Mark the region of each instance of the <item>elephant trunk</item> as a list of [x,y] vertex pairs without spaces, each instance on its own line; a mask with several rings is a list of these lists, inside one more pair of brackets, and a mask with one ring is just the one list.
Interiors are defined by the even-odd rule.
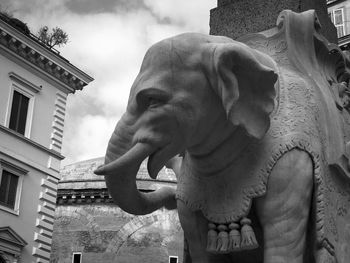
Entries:
[[114,132],[108,146],[105,165],[95,170],[95,174],[104,175],[105,177],[106,184],[114,201],[120,208],[129,213],[139,215],[148,214],[164,206],[168,209],[172,209],[176,208],[175,189],[168,187],[164,187],[153,192],[144,193],[139,191],[136,184],[136,175],[143,160],[154,152],[154,147],[147,143],[137,143],[130,149],[125,152],[125,145],[121,144],[121,142],[125,142],[125,138],[121,138],[116,132]]

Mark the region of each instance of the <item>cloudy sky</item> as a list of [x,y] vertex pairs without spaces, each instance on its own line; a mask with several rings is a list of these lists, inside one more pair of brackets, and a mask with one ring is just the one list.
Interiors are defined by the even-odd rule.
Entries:
[[61,164],[65,165],[75,162],[104,155],[107,143],[116,123],[121,116],[125,109],[131,85],[138,72],[143,56],[148,48],[153,44],[164,38],[185,32],[209,33],[209,11],[216,6],[217,0],[0,0],[1,8],[11,12],[16,17],[25,22],[34,34],[41,26],[46,25],[50,28],[58,26],[65,30],[69,36],[69,41],[67,45],[59,49],[62,55],[68,59],[73,64],[92,76],[95,80],[81,91],[69,96],[66,116],[63,155],[67,157]]

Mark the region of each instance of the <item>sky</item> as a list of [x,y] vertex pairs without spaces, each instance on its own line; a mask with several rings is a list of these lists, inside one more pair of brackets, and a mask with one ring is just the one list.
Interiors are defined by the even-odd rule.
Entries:
[[144,54],[151,45],[165,38],[186,32],[192,32],[209,33],[209,25],[210,9],[215,8],[218,0],[0,0],[1,8],[27,24],[32,33],[36,33],[40,27],[45,25],[51,28],[58,26],[68,33],[69,39],[67,45],[58,49],[63,57],[95,79],[84,89],[68,96],[62,154],[67,157],[62,161],[62,166],[87,159],[104,156],[108,141],[116,125],[126,108],[130,88],[139,70]]

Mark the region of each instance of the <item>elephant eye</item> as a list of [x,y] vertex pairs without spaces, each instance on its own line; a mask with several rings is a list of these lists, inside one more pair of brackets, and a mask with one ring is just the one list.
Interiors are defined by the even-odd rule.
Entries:
[[147,103],[148,108],[154,108],[159,106],[164,103],[163,102],[163,101],[157,98],[151,97],[149,97]]
[[148,88],[150,89],[145,89],[139,92],[136,97],[137,102],[139,106],[143,109],[155,108],[162,105],[168,101],[169,99],[169,95],[165,92],[158,89],[152,88]]

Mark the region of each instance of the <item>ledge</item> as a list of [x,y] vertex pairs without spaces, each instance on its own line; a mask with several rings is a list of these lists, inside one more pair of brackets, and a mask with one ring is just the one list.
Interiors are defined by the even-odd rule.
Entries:
[[113,203],[113,201],[111,197],[108,192],[107,188],[102,188],[104,189],[67,189],[61,190],[59,189],[57,193],[56,205],[64,205],[79,204],[102,203]]
[[44,146],[43,146],[36,142],[14,131],[0,124],[0,131],[2,131],[28,144],[47,153],[51,156],[53,156],[59,159],[59,160],[63,160],[65,157],[59,153]]
[[36,93],[37,93],[42,90],[42,86],[38,86],[25,79],[17,74],[13,72],[11,72],[7,75],[9,75],[10,79],[22,85],[23,86],[28,87],[26,88],[30,89]]
[[[113,199],[112,198],[109,193],[107,188],[100,189],[96,189],[92,188],[90,189],[63,189],[65,190],[58,189],[56,203],[56,205],[74,205],[91,204],[95,203],[99,204],[103,203],[108,204],[114,203]],[[140,189],[141,192],[151,192],[154,190],[146,190]]]
[[6,169],[6,167],[14,170],[18,173],[22,175],[25,174],[27,174],[29,171],[25,169],[24,169],[21,167],[7,161],[1,158],[0,159],[0,165],[4,166]]
[[339,45],[341,48],[349,44],[350,42],[350,35],[349,34],[342,37],[338,38],[338,41]]
[[326,4],[328,8],[340,3],[344,2],[344,0],[329,0],[331,1],[327,1]]

